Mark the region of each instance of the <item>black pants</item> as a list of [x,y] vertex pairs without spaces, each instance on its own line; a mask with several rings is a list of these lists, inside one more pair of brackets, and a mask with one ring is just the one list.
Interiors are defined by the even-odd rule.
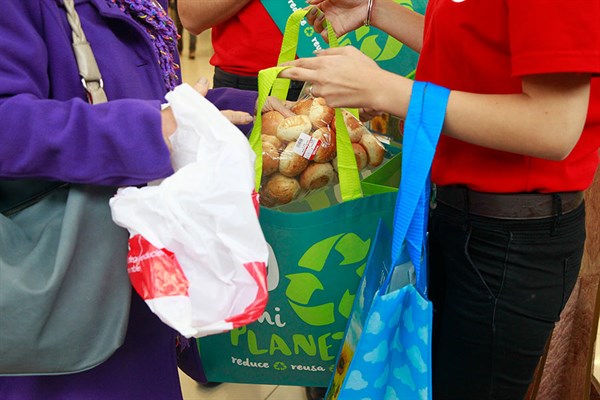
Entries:
[[581,262],[585,237],[585,209],[583,204],[565,215],[535,220],[506,220],[475,216],[438,203],[430,218],[430,298],[434,305],[433,357],[433,399],[438,400],[523,400],[545,345],[576,282]]
[[[245,76],[228,73],[217,67],[215,67],[213,82],[213,88],[224,87],[229,87],[248,90],[258,91],[258,78],[254,76]],[[288,93],[287,100],[293,101],[297,100],[303,86],[303,82],[291,81],[290,87]]]

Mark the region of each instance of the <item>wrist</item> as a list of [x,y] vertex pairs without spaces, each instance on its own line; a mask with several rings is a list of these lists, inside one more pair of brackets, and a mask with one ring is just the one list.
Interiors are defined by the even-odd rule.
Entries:
[[172,110],[170,107],[165,107],[161,112],[161,124],[162,134],[166,144],[169,149],[171,148],[169,137],[174,133],[177,128],[177,123]]

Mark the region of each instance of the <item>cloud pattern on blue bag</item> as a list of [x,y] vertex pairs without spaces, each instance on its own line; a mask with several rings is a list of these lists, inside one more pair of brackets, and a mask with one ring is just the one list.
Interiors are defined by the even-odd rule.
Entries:
[[371,307],[370,313],[345,380],[341,389],[339,398],[346,400],[397,400],[431,400],[431,331],[432,305],[419,294],[412,284],[387,294],[376,297]]

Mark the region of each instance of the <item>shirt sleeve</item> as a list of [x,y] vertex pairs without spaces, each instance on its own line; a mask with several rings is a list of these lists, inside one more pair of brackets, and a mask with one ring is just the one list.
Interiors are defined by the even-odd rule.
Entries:
[[574,0],[567,2],[556,0],[508,0],[509,32],[513,75],[518,76],[543,73],[580,72],[600,73],[600,1]]

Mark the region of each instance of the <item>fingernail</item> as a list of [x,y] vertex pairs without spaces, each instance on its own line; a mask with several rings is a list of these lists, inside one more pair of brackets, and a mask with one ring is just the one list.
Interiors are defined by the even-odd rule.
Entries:
[[[310,16],[312,16],[316,14],[317,12],[317,8],[312,8],[309,13]],[[310,5],[311,1],[309,0],[308,2]]]
[[208,86],[208,82],[209,83],[207,78],[205,77],[201,77],[198,81],[197,83],[203,86]]

